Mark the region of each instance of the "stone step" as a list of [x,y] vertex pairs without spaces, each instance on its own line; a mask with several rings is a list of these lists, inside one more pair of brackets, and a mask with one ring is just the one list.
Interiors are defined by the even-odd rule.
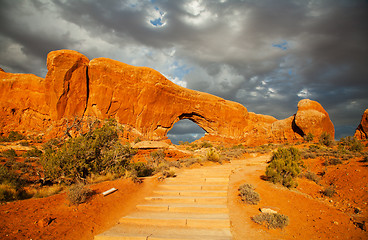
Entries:
[[143,228],[139,227],[132,226],[127,224],[119,224],[104,233],[95,236],[94,240],[231,240],[232,236],[229,228],[223,229],[208,229],[186,228],[178,228],[172,227],[170,228],[166,228],[154,226],[147,226]]
[[177,177],[175,178],[169,178],[165,179],[165,183],[178,183],[185,184],[183,183],[190,184],[226,184],[229,182],[229,178],[203,178],[185,177]]
[[228,210],[227,205],[223,204],[179,204],[171,203],[173,204],[161,203],[154,203],[148,204],[141,204],[136,206],[138,210],[143,211],[156,211],[163,212],[168,211],[166,212],[188,213],[228,213]]
[[158,187],[159,189],[170,190],[204,190],[223,191],[227,191],[228,187],[228,185],[226,184],[218,185],[208,184],[203,185],[185,184],[163,184]]
[[210,197],[190,196],[152,196],[144,198],[147,201],[159,202],[172,203],[190,203],[209,204],[227,204],[227,197]]
[[147,225],[154,226],[177,227],[200,228],[230,228],[230,222],[228,214],[207,214],[189,213],[155,212],[151,212],[139,211],[131,214],[120,219],[119,222],[121,224],[132,224],[145,226]]
[[227,191],[203,190],[156,190],[152,193],[157,194],[163,196],[209,196],[214,197],[227,196]]

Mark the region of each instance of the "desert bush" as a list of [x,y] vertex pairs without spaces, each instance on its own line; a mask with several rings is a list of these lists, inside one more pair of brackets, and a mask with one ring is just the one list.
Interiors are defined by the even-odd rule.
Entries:
[[363,156],[362,162],[368,162],[368,155],[366,152],[365,156]]
[[292,147],[288,148],[280,148],[275,152],[273,154],[270,162],[266,169],[266,175],[272,183],[280,183],[284,186],[289,188],[296,187],[297,183],[295,179],[300,173],[300,152],[295,148]]
[[8,169],[4,166],[0,164],[0,201],[9,201],[25,199],[31,197],[23,188],[24,182],[20,175],[13,171]]
[[115,180],[115,179],[119,176],[113,173],[107,173],[102,175],[98,174],[91,174],[91,175],[87,177],[87,182],[91,184],[99,183],[102,182]]
[[322,194],[328,197],[333,197],[335,193],[335,187],[332,185],[329,186],[323,190],[322,189]]
[[257,223],[263,225],[263,224],[267,226],[265,227],[272,228],[281,228],[281,229],[285,227],[289,224],[289,220],[288,216],[278,213],[262,213],[253,217],[252,216],[252,220]]
[[249,204],[253,205],[257,205],[260,201],[260,196],[255,190],[254,186],[250,184],[241,184],[243,185],[239,186],[239,193],[243,201],[244,201]]
[[176,176],[175,171],[170,170],[168,171],[163,171],[162,174],[164,178],[175,177]]
[[34,191],[33,196],[35,198],[43,198],[51,196],[59,193],[63,191],[64,190],[64,186],[63,185],[55,184],[56,185],[48,186],[44,186]]
[[320,135],[319,142],[319,143],[328,147],[333,145],[334,143],[334,142],[329,134],[325,132],[324,132]]
[[181,159],[179,160],[180,164],[186,166],[184,167],[189,167],[194,164],[196,163],[200,163],[201,161],[200,159],[196,158],[184,158],[186,159]]
[[312,181],[313,181],[318,184],[320,180],[320,177],[316,174],[314,172],[308,171],[304,173],[303,172],[303,177],[304,177]]
[[135,163],[131,163],[128,168],[129,168],[129,170],[133,172],[132,175],[136,175],[138,177],[142,177],[151,176],[155,170],[154,168],[150,166],[146,163],[141,162],[137,162]]
[[160,162],[165,160],[165,156],[166,156],[165,152],[162,150],[158,150],[150,153],[150,157],[151,157],[154,163],[158,164]]
[[216,162],[220,162],[220,155],[216,150],[212,149],[208,150],[210,151],[207,151],[205,158],[208,161]]
[[9,133],[7,137],[2,137],[0,138],[0,142],[12,142],[21,140],[26,139],[26,136],[23,135],[16,131],[13,131],[9,132]]
[[22,146],[29,146],[30,145],[28,141],[21,141],[20,144]]
[[2,152],[1,152],[0,156],[4,157],[10,160],[14,160],[18,155],[16,153],[14,149],[9,149],[7,150],[6,150]]
[[58,147],[58,143],[52,142],[45,146],[45,152],[41,159],[41,163],[44,169],[46,177],[55,182],[61,182],[72,183],[81,180],[85,180],[87,176],[93,173],[98,174],[114,173],[122,176],[129,164],[131,156],[136,152],[128,145],[122,145],[118,140],[118,136],[116,123],[112,121],[107,121],[103,126],[95,129],[83,135],[73,138],[68,139],[65,143]]
[[324,166],[335,165],[341,164],[343,163],[341,159],[335,158],[327,158],[324,162]]
[[22,185],[23,182],[19,175],[15,172],[2,165],[0,165],[0,184],[4,183],[13,185],[14,186],[18,186]]
[[314,152],[318,152],[321,148],[319,145],[313,144],[309,146],[309,151]]
[[237,158],[241,157],[245,152],[246,154],[246,149],[243,147],[232,147],[232,148],[224,150],[222,153],[225,157],[232,158]]
[[93,191],[82,184],[76,184],[72,186],[71,186],[68,191],[67,194],[67,198],[69,202],[73,205],[77,205],[85,202],[93,193]]
[[212,144],[206,141],[205,141],[200,144],[200,148],[211,148],[214,146]]
[[346,137],[341,138],[338,144],[339,149],[346,150],[346,149],[350,151],[357,152],[361,152],[363,149],[364,148],[362,143],[354,137],[348,136]]
[[313,134],[309,132],[308,134],[304,135],[304,137],[303,137],[306,142],[312,142],[314,139],[314,135]]
[[26,158],[29,157],[41,157],[43,153],[43,152],[35,147],[32,147],[32,150],[29,150],[25,152],[22,156]]
[[0,184],[0,202],[6,202],[13,201],[17,199],[17,191],[15,187],[11,185],[7,184]]
[[178,144],[181,145],[188,145],[191,144],[187,141],[183,142],[185,141],[179,141]]

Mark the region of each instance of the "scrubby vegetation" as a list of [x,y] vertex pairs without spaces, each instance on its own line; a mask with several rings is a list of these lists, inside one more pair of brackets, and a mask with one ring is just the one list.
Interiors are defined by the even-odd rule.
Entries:
[[[93,129],[85,134],[69,139],[64,143],[59,146],[58,142],[47,143],[45,147],[45,152],[41,160],[41,163],[44,169],[47,178],[54,182],[58,182],[73,183],[77,181],[83,181],[92,174],[102,174],[113,173],[121,177],[129,167],[131,156],[136,152],[128,145],[122,145],[118,139],[118,130],[116,122],[112,121],[106,121],[102,127]],[[138,167],[134,166],[130,168],[141,171],[142,165]]]
[[21,177],[20,175],[13,171],[8,169],[6,166],[0,165],[0,201],[10,201],[28,198],[30,197],[28,193],[23,189],[23,185],[24,181]]
[[289,220],[288,216],[278,213],[262,213],[258,215],[257,215],[252,218],[253,221],[259,224],[264,225],[269,228],[281,228],[281,229],[285,227],[289,224]]
[[335,193],[335,187],[332,185],[331,185],[327,187],[322,191],[322,194],[328,197],[333,197]]
[[76,184],[72,186],[71,186],[68,191],[67,194],[67,198],[69,202],[73,205],[77,205],[83,203],[91,196],[92,196],[93,192],[92,190],[82,184]]
[[289,188],[296,187],[297,183],[296,179],[301,172],[300,167],[301,162],[300,161],[300,153],[294,146],[289,148],[280,148],[275,152],[273,154],[270,162],[266,169],[266,175],[271,182],[276,183],[280,183],[284,186]]
[[25,136],[20,133],[16,131],[13,131],[9,132],[9,133],[7,137],[4,136],[0,137],[0,142],[12,142],[21,140],[26,139],[26,136]]
[[314,135],[311,133],[307,133],[309,134],[304,135],[304,137],[303,137],[306,142],[312,142],[314,139]]
[[308,170],[308,171],[305,172],[301,175],[304,177],[318,184],[320,180],[320,177],[315,173]]
[[364,147],[362,143],[354,137],[348,136],[349,137],[345,137],[341,138],[339,142],[338,143],[338,148],[343,151],[346,150],[356,152],[360,152],[362,151]]
[[221,161],[220,159],[220,155],[215,149],[212,148],[208,151],[207,152],[205,158],[208,161],[216,162],[220,162]]
[[239,194],[244,202],[245,202],[252,205],[257,205],[260,201],[260,195],[255,191],[255,187],[251,184],[242,184],[239,188]]
[[331,135],[327,134],[329,133],[324,132],[320,135],[319,142],[319,143],[328,147],[333,145],[334,143],[333,139],[332,139]]

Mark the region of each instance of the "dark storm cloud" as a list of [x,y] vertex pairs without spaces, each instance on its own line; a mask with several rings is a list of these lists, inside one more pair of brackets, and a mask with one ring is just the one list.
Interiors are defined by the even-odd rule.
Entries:
[[296,112],[298,101],[305,97],[319,101],[329,113],[339,135],[356,126],[362,113],[368,106],[368,80],[367,55],[368,31],[366,27],[368,12],[368,3],[364,0],[244,0],[200,1],[132,0],[86,1],[57,0],[3,1],[0,11],[0,66],[11,72],[29,72],[44,75],[46,55],[49,51],[64,48],[80,51],[90,58],[101,57],[108,57],[131,64],[148,66],[156,69],[173,81],[189,88],[214,94],[224,98],[242,103],[250,111],[285,118]]

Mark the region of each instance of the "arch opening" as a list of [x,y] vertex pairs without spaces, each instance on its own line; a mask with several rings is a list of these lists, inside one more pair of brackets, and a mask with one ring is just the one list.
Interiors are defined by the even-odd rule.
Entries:
[[201,138],[205,135],[206,131],[201,128],[201,127],[191,120],[189,119],[182,119],[174,124],[173,128],[167,133],[167,137],[171,140],[172,143],[177,145],[181,142],[188,142],[190,143]]

